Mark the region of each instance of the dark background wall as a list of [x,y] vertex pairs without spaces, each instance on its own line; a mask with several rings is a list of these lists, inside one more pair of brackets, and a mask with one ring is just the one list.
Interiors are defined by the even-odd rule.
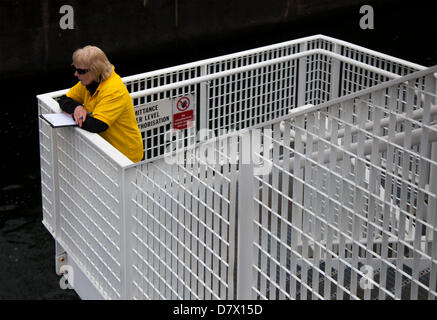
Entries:
[[[38,128],[36,95],[70,87],[76,82],[69,67],[72,53],[76,48],[89,44],[100,46],[106,53],[120,75],[125,76],[169,66],[321,33],[420,64],[429,66],[437,64],[437,52],[436,1],[381,0],[377,1],[279,0],[272,1],[262,0],[88,0],[0,0],[0,131],[2,152],[0,174],[0,299],[69,299],[77,297],[72,293],[59,289],[58,278],[54,272],[54,257],[53,240],[41,224]],[[374,10],[374,30],[362,30],[358,22],[362,16],[358,11],[363,4],[371,4]],[[61,5],[71,5],[74,10],[74,30],[62,30],[58,24],[62,16],[59,12]]]
[[[169,56],[187,56],[192,48],[217,46],[218,42],[229,49],[229,42],[248,36],[256,38],[257,34],[294,23],[314,23],[320,18],[328,20],[341,12],[353,9],[358,27],[359,9],[362,4],[388,5],[394,9],[399,5],[397,1],[381,0],[377,1],[347,0],[330,1],[326,0],[237,0],[121,0],[92,1],[76,0],[1,0],[0,5],[0,37],[1,41],[0,62],[0,79],[7,79],[11,77],[60,70],[65,67],[71,56],[73,50],[86,44],[94,44],[101,47],[112,59],[123,61],[137,59],[146,55],[167,52]],[[74,10],[74,29],[62,29],[58,23],[65,13],[60,13],[60,8],[64,5],[70,5]],[[380,16],[379,24],[384,17]]]

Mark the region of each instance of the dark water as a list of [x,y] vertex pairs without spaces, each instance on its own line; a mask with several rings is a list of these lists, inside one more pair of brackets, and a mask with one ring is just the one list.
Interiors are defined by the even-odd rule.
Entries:
[[[0,127],[2,153],[0,191],[0,299],[79,299],[73,290],[61,290],[59,286],[59,277],[55,274],[54,259],[54,241],[41,223],[42,218],[40,192],[39,155],[36,95],[70,87],[75,81],[68,68],[70,61],[65,61],[66,70],[20,78],[11,77],[9,81],[0,83],[2,90],[2,119]],[[182,43],[174,44],[177,54],[169,54],[164,52],[158,56],[149,56],[139,60],[126,56],[126,60],[112,61],[120,75],[124,76],[256,47],[320,33],[342,39],[375,50],[427,66],[437,65],[437,28],[435,23],[436,1],[397,1],[395,7],[387,5],[375,6],[375,30],[360,30],[359,25],[359,6],[353,10],[302,21],[298,24],[279,25],[227,36],[220,39],[208,39],[201,43]]]

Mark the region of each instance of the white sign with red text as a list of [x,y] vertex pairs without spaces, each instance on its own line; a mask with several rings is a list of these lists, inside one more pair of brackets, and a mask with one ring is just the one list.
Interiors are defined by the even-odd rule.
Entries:
[[173,99],[173,129],[177,130],[181,130],[190,128],[194,125],[195,117],[195,96],[192,94],[189,94]]

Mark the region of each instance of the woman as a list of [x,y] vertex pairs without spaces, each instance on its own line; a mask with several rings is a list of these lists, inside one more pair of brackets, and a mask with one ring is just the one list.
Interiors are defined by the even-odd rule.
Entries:
[[102,50],[94,46],[88,46],[74,51],[73,58],[74,75],[78,78],[79,82],[69,90],[67,94],[60,99],[60,106],[63,111],[72,115],[77,124],[85,130],[99,134],[121,152],[134,162],[140,161],[143,157],[143,141],[136,120],[132,100],[126,88],[119,75],[114,71],[114,67],[109,61]]

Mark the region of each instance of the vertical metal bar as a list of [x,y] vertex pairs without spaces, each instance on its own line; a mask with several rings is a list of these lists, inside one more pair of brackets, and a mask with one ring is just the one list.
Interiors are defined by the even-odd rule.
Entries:
[[[387,147],[386,166],[385,170],[388,174],[385,174],[384,191],[383,225],[383,229],[382,240],[381,262],[380,273],[379,286],[378,299],[385,299],[386,295],[385,291],[381,289],[386,288],[387,272],[387,264],[389,263],[388,256],[388,251],[390,243],[388,241],[389,237],[388,233],[390,229],[390,224],[393,208],[392,189],[394,184],[394,180],[392,176],[395,159],[395,152],[393,144],[388,144]],[[388,89],[389,107],[390,112],[389,118],[390,118],[388,130],[388,137],[389,141],[394,141],[394,137],[396,132],[396,117],[394,114],[396,107],[396,103],[397,87],[393,86]]]
[[[427,220],[432,226],[437,220],[435,214],[437,211],[437,179],[432,178],[437,176],[437,166],[431,162],[430,164],[429,185],[429,189],[431,193],[435,195],[434,197],[430,195],[428,196],[429,200],[428,201]],[[430,251],[429,247],[432,242],[433,237],[431,228],[427,228],[426,237],[426,252]],[[437,162],[437,142],[433,142],[431,145],[431,161]],[[433,81],[435,82],[434,88],[430,88],[430,92],[437,94],[437,81]],[[433,106],[437,105],[437,99],[435,95],[431,102]],[[437,73],[435,73],[433,78],[437,80]],[[433,116],[436,120],[437,116]]]
[[[314,300],[318,292],[319,278],[320,273],[317,269],[324,253],[320,243],[325,239],[326,241],[327,232],[326,225],[322,232],[322,224],[321,220],[326,219],[325,208],[323,204],[327,199],[323,191],[324,172],[327,170],[324,168],[325,158],[325,143],[322,139],[317,142],[317,169],[315,185],[317,192],[316,192],[314,201],[316,201],[315,208],[315,215],[320,218],[315,218],[314,231],[314,248],[312,272],[312,286],[313,290],[312,295]],[[319,129],[315,131],[316,135],[323,138],[325,134],[325,124],[323,116],[319,113],[318,125],[315,127]],[[314,127],[309,122],[307,130],[312,131],[311,127]],[[308,157],[312,157],[310,153]]]
[[[260,89],[261,83],[260,85],[259,79],[260,69],[258,68],[253,70],[252,69],[253,79],[252,96],[253,98],[251,99],[252,103],[250,111],[250,119],[249,126],[252,126],[258,124],[257,119],[259,115],[258,111],[259,109],[259,102],[258,102],[261,96],[262,90]],[[254,63],[258,62],[257,56],[254,56]]]
[[[199,257],[200,261],[206,262],[206,237],[207,237],[206,233],[206,229],[203,225],[199,225]],[[205,202],[206,197],[207,193],[206,188],[204,184],[206,179],[206,165],[202,163],[199,163],[200,169],[199,176],[199,180],[200,185],[199,190],[199,198]],[[199,266],[199,279],[203,282],[200,290],[199,297],[201,299],[206,299],[205,282],[206,284],[206,273],[205,266],[201,265],[203,266]],[[205,203],[199,203],[199,221],[206,223],[206,213],[207,209]]]
[[[261,293],[268,297],[270,296],[270,290],[272,287],[269,281],[268,277],[271,277],[271,273],[270,269],[272,264],[271,256],[271,244],[272,238],[269,232],[271,223],[271,212],[266,208],[271,208],[272,205],[270,196],[271,192],[270,184],[269,179],[269,175],[262,175],[264,176],[259,178],[263,180],[261,187],[261,191],[258,192],[258,196],[261,196],[262,201],[262,205],[260,209],[261,212],[259,216],[260,221],[259,222],[262,227],[260,231],[260,246],[268,253],[260,252],[261,259],[260,264],[260,269],[266,273],[266,277],[261,277],[260,289]],[[253,150],[259,150],[259,142],[254,139],[255,144],[252,144]],[[252,136],[253,138],[253,131]]]
[[225,121],[221,127],[226,128],[232,127],[235,124],[232,122],[232,118],[233,110],[232,111],[231,108],[230,102],[227,98],[231,95],[231,86],[232,80],[231,80],[234,75],[230,75],[222,78],[223,82],[222,102],[223,110],[222,108],[223,113],[223,117]]
[[[316,54],[315,70],[314,70],[316,78],[316,84],[315,88],[316,96],[317,97],[316,102],[319,103],[324,102],[323,97],[322,87],[323,77],[324,72],[327,72],[327,68],[329,68],[328,63],[321,54]],[[328,61],[331,58],[327,58]]]
[[[407,205],[408,186],[403,179],[401,182],[400,212],[399,217],[399,240],[397,250],[396,268],[403,271],[405,241],[405,226],[407,219],[405,212],[408,212]],[[412,125],[411,121],[406,120],[403,125],[405,134],[404,139],[404,150],[411,150],[411,139]],[[405,107],[405,111],[407,119],[411,119],[413,110],[413,97],[414,93],[410,87],[406,88],[407,94],[407,99]],[[397,299],[401,299],[402,289],[402,275],[397,270],[395,278],[395,296]],[[410,155],[404,153],[402,164],[402,178],[407,179],[409,175],[409,161]]]
[[[149,181],[160,181],[152,185],[149,190],[150,203],[147,218],[145,224],[148,230],[145,241],[148,245],[146,258],[149,263],[147,271],[151,273],[148,283],[149,283],[148,289],[149,295],[153,300],[163,296],[167,298],[172,296],[161,290],[156,278],[159,271],[156,267],[156,261],[159,257],[169,264],[172,258],[171,251],[171,222],[168,221],[167,212],[171,212],[171,204],[168,197],[164,195],[164,190],[169,187],[167,176],[162,176],[157,165],[154,164],[147,167],[147,173]],[[164,275],[170,285],[172,280],[170,270],[164,270]],[[160,238],[168,244],[164,250],[156,243]],[[168,230],[161,232],[160,225],[164,226]]]
[[[193,267],[191,262],[193,255],[193,234],[192,230],[193,222],[193,204],[192,183],[193,177],[192,158],[190,154],[193,150],[187,150],[185,159],[186,159],[184,167],[184,173],[182,176],[182,181],[185,188],[184,193],[184,222],[183,220],[184,228],[184,240],[185,252],[184,256],[185,272],[184,276],[185,282],[185,288],[184,299],[193,299],[194,295],[194,291],[193,284],[194,282],[192,268]],[[184,180],[184,176],[186,177]]]
[[[180,193],[180,187],[179,183],[181,169],[179,168],[184,164],[173,165],[171,171],[171,178],[170,178],[172,187],[171,191],[172,203],[173,205],[171,210],[173,225],[172,229],[174,237],[173,247],[174,257],[174,263],[173,265],[174,269],[175,289],[178,296],[179,297],[183,298],[184,291],[183,282],[183,266],[181,262],[182,261],[183,249],[179,241],[183,238],[183,230],[180,223],[182,212]],[[158,265],[163,268],[166,266],[161,266],[161,264]],[[185,79],[185,71],[183,75]]]
[[54,230],[54,235],[58,241],[63,239],[63,234],[60,223],[61,223],[60,201],[59,194],[59,179],[58,148],[58,131],[63,129],[55,129],[51,127],[49,128],[50,132],[51,147],[52,151],[51,156],[52,169],[51,174],[52,178],[53,202],[53,214],[54,222],[53,220]]
[[[151,299],[157,299],[161,296],[168,298],[175,298],[173,291],[167,294],[165,286],[162,286],[157,276],[161,271],[157,266],[159,257],[163,258],[167,265],[173,266],[172,262],[173,258],[172,251],[173,234],[172,229],[172,219],[169,217],[167,212],[172,212],[172,204],[171,197],[165,193],[166,190],[171,190],[171,185],[168,175],[163,176],[159,171],[159,164],[156,164],[155,168],[151,170],[151,181],[159,181],[152,190],[152,194],[151,196],[153,200],[152,210],[150,213],[151,219],[149,219],[150,225],[148,225],[150,232],[148,240],[150,241],[149,257],[150,263],[150,268],[153,273],[150,280],[151,285],[150,292]],[[162,271],[168,284],[173,290],[173,280],[172,267],[171,267]],[[161,248],[157,242],[157,240],[163,237],[161,230],[160,225],[166,226],[167,230],[163,231],[165,234],[165,238],[166,248]]]
[[[355,182],[356,186],[354,192],[354,210],[356,213],[353,217],[352,235],[353,239],[352,245],[352,257],[351,280],[350,289],[351,295],[356,296],[357,294],[357,284],[358,280],[357,277],[359,268],[358,266],[360,258],[360,249],[359,245],[363,227],[361,217],[357,216],[363,214],[365,205],[364,193],[360,187],[363,187],[365,183],[364,179],[366,167],[364,161],[365,158],[364,153],[365,134],[364,134],[367,117],[367,106],[365,102],[368,98],[367,95],[361,99],[364,102],[358,102],[357,110],[358,114],[357,124],[359,128],[357,139],[358,146],[357,151],[357,155],[355,163]],[[353,108],[353,101],[347,101],[345,104],[346,108]]]
[[[291,233],[291,247],[292,251],[291,262],[291,274],[297,276],[297,262],[302,256],[297,255],[299,245],[304,238],[306,242],[307,238],[302,236],[302,211],[301,207],[302,203],[303,186],[301,182],[303,174],[301,167],[301,162],[303,161],[304,147],[302,140],[303,131],[299,129],[304,127],[305,116],[298,116],[295,120],[296,125],[294,147],[297,152],[294,156],[294,163],[292,175],[293,175],[292,196],[293,202],[292,204],[290,222],[294,227]],[[300,290],[300,299],[306,299],[306,287],[304,290],[302,283],[307,283],[307,269],[306,262],[300,259],[301,263],[300,267],[301,271],[301,280],[299,284]],[[296,286],[295,279],[293,276],[291,286],[292,294]],[[309,154],[312,152],[305,151]]]
[[[178,261],[174,258],[178,255],[177,248],[177,242],[175,238],[177,237],[177,223],[175,222],[177,210],[177,205],[174,198],[175,190],[175,186],[172,180],[175,175],[175,164],[169,169],[171,174],[165,179],[165,188],[161,188],[157,190],[154,195],[157,202],[161,202],[161,206],[164,203],[168,204],[167,210],[165,211],[159,208],[157,212],[159,214],[166,215],[169,232],[171,236],[167,245],[168,247],[168,252],[169,268],[171,272],[167,273],[167,270],[162,270],[158,259],[154,259],[155,264],[158,274],[164,273],[165,272],[167,280],[173,290],[171,291],[171,295],[164,295],[172,299],[176,299],[179,294],[178,280],[176,275],[178,267]],[[156,284],[155,286],[159,288],[159,292],[163,292],[166,288],[159,279],[156,279]],[[154,243],[154,247],[158,256],[161,251],[158,243]],[[155,228],[154,233],[159,233],[160,226],[154,223]]]
[[[433,163],[430,171],[430,192],[434,196],[429,196],[428,219],[428,223],[430,223],[432,227],[432,232],[430,231],[429,239],[426,240],[432,242],[432,250],[431,255],[432,259],[431,264],[431,268],[429,284],[429,290],[428,299],[435,299],[436,297],[431,292],[432,289],[435,293],[437,290],[437,244],[436,246],[437,238],[437,179],[431,177],[437,177],[437,165]],[[435,163],[437,162],[437,141],[432,144],[431,160]]]
[[297,68],[298,62],[297,60],[293,60],[291,61],[287,61],[286,64],[287,72],[284,73],[285,77],[286,93],[287,97],[286,102],[287,109],[286,114],[288,111],[288,109],[292,109],[291,107],[295,108],[298,104],[298,97],[297,74]]
[[[216,227],[218,235],[222,238],[219,242],[217,250],[219,256],[223,257],[224,263],[221,259],[218,264],[218,277],[220,281],[218,290],[221,298],[225,299],[229,299],[229,294],[226,286],[228,278],[228,268],[226,268],[225,263],[229,263],[230,259],[228,252],[228,247],[225,243],[230,241],[228,226],[225,222],[229,222],[230,210],[226,200],[229,200],[229,182],[224,179],[229,178],[229,159],[227,159],[222,155],[217,158],[221,157],[222,162],[218,163],[218,167],[224,176],[216,189],[220,193],[220,197],[217,210],[222,219],[218,222]],[[219,148],[225,155],[229,156],[228,143],[229,138],[224,138],[219,141]]]
[[[302,178],[304,179],[302,200],[297,204],[301,204],[306,209],[303,211],[302,222],[302,233],[309,236],[301,236],[300,238],[302,249],[302,256],[305,258],[314,257],[314,247],[315,245],[313,239],[315,234],[314,229],[315,220],[314,207],[315,202],[313,201],[314,193],[313,189],[309,187],[314,185],[313,174],[318,169],[313,169],[314,165],[309,161],[305,161],[303,166]],[[299,143],[297,138],[295,142],[295,146],[300,154],[304,153],[306,157],[310,158],[314,149],[313,146],[313,135],[305,133],[305,147],[301,140]],[[314,132],[313,128],[315,127],[314,118],[314,114],[309,114],[306,118],[308,131]],[[307,276],[308,272],[307,268],[302,259],[302,268],[301,275],[304,275],[306,284],[307,281]],[[302,290],[304,290],[303,296],[306,297],[306,288],[304,289],[301,285],[301,297],[302,295]],[[295,129],[300,131],[299,139],[302,139],[303,133],[301,129]],[[303,145],[300,147],[296,147],[297,144]],[[301,122],[302,128],[305,126]]]
[[[238,270],[234,267],[236,258],[236,254],[238,254],[238,246],[239,246],[236,235],[238,235],[237,218],[238,211],[237,204],[238,184],[237,174],[237,169],[239,150],[238,136],[236,135],[229,138],[229,158],[230,164],[228,173],[231,180],[229,191],[229,209],[228,213],[229,221],[228,239],[229,243],[229,261],[227,275],[227,281],[229,288],[228,299],[236,299],[238,294],[238,287],[235,281],[235,275],[238,275]],[[254,237],[251,241],[255,241]],[[240,160],[241,158],[241,151],[240,153]]]
[[210,143],[208,153],[212,154],[211,159],[207,161],[208,163],[210,174],[209,172],[210,180],[209,184],[211,191],[210,219],[208,224],[211,230],[210,232],[211,236],[209,249],[211,253],[210,261],[211,277],[210,283],[211,297],[219,297],[219,272],[220,262],[217,257],[220,253],[219,232],[219,225],[220,221],[218,216],[220,212],[218,209],[221,196],[220,189],[221,182],[220,171],[216,169],[218,168],[217,162],[219,161],[217,146],[219,142],[214,141]]
[[[369,174],[368,189],[369,194],[367,218],[368,222],[367,224],[366,245],[366,263],[370,266],[372,266],[374,246],[373,244],[376,236],[376,233],[374,225],[378,223],[378,215],[377,217],[378,204],[374,195],[379,194],[378,179],[379,173],[376,166],[379,166],[380,153],[379,152],[379,140],[372,137],[371,157],[370,161],[372,166],[368,170]],[[371,120],[373,120],[373,136],[380,136],[381,109],[378,107],[376,108],[369,105],[369,111],[371,114]],[[370,102],[377,106],[381,106],[382,96],[382,92],[380,91],[370,95]],[[367,288],[364,288],[364,299],[369,301],[372,285]]]
[[262,81],[263,94],[261,99],[261,103],[260,107],[261,111],[260,123],[262,123],[269,120],[269,117],[271,109],[271,102],[270,98],[271,94],[271,74],[272,66],[270,65],[263,68],[263,73],[261,77]]
[[[411,286],[411,299],[417,300],[418,296],[418,288],[420,261],[424,252],[421,252],[422,248],[423,235],[422,230],[424,226],[423,222],[424,222],[426,208],[425,205],[425,199],[423,190],[428,180],[429,170],[429,164],[427,160],[430,143],[429,142],[429,131],[428,126],[431,121],[431,115],[430,111],[431,107],[431,96],[427,93],[423,102],[422,127],[422,131],[420,143],[419,175],[418,186],[417,184],[418,192],[415,230],[412,274],[413,280]],[[432,74],[425,77],[425,92],[431,92],[435,87],[435,80]],[[421,93],[418,93],[418,100],[420,100]]]
[[192,273],[197,276],[193,278],[193,283],[192,285],[194,293],[199,297],[200,286],[201,286],[199,278],[200,269],[199,260],[201,247],[200,246],[200,230],[202,227],[199,221],[199,208],[200,204],[199,201],[200,195],[199,180],[199,165],[198,160],[196,156],[196,150],[190,151],[193,163],[192,166],[192,171],[193,179],[191,188],[192,192],[192,216],[196,218],[192,220],[192,231],[195,237],[193,237],[192,242],[192,257],[191,259]]
[[239,92],[240,100],[238,105],[239,109],[239,122],[235,129],[243,128],[246,120],[247,99],[248,99],[247,95],[247,91],[249,78],[249,72],[245,72],[241,74],[240,83],[240,87]]
[[[284,122],[283,147],[283,165],[281,169],[282,179],[282,184],[281,188],[283,194],[281,204],[281,222],[280,237],[281,241],[280,256],[280,260],[281,266],[285,266],[288,270],[289,258],[289,252],[288,248],[289,244],[288,238],[289,228],[287,222],[289,222],[288,216],[289,212],[289,202],[288,197],[290,197],[289,184],[289,178],[290,150],[290,121]],[[287,293],[291,293],[291,297],[295,297],[295,286],[293,289],[290,284],[291,278],[289,272],[285,273],[284,268],[281,268],[281,272],[280,276],[281,280],[280,286],[285,290],[287,289],[287,279],[289,290]],[[284,298],[281,294],[280,299]],[[290,289],[294,290],[292,293]]]
[[[212,210],[213,206],[213,202],[214,194],[211,189],[214,185],[213,180],[213,170],[209,162],[210,162],[209,157],[211,154],[212,149],[210,144],[210,148],[208,148],[208,159],[206,159],[207,163],[205,165],[207,177],[206,178],[206,184],[211,187],[206,189],[206,200],[207,208],[205,212],[205,225],[211,228],[213,223],[213,219],[214,211]],[[207,228],[205,228],[205,239],[206,247],[205,262],[208,267],[212,267],[213,257],[212,253],[213,251],[213,231],[211,231]],[[206,277],[205,278],[205,283],[206,287],[211,287],[213,279],[214,276],[211,270],[209,270],[213,268],[205,268]],[[207,298],[212,299],[212,295],[209,291]]]
[[177,293],[179,297],[184,298],[184,275],[183,268],[184,270],[183,260],[184,248],[180,242],[183,241],[184,233],[183,226],[180,224],[183,224],[183,208],[182,206],[183,200],[181,196],[182,189],[180,184],[181,178],[181,168],[184,165],[182,164],[177,165],[171,167],[173,168],[171,177],[173,188],[172,194],[174,206],[174,208],[172,211],[174,224],[175,246],[174,244],[175,251],[176,267],[175,274],[176,272]]
[[[209,102],[208,105],[208,109],[206,110],[206,114],[205,116],[207,120],[206,127],[209,129],[214,130],[215,128],[214,122],[216,121],[215,119],[216,113],[217,115],[217,110],[216,110],[218,102],[217,101],[217,92],[218,88],[217,85],[218,79],[214,79],[209,82],[209,91],[208,98]],[[215,65],[210,65],[208,66],[208,70],[206,71],[209,75],[209,69],[211,68],[213,74],[215,71],[216,65],[214,64]]]
[[[237,299],[251,299],[251,291],[253,280],[252,275],[253,261],[253,241],[255,240],[253,227],[255,211],[254,210],[254,175],[252,157],[249,163],[243,163],[240,157],[240,163],[238,177],[238,241],[237,280]],[[241,139],[240,146],[241,154],[251,154],[251,148],[250,144],[251,138],[251,132],[247,131],[243,134],[246,135],[246,139]]]
[[122,250],[121,261],[122,278],[121,279],[122,288],[121,297],[123,299],[132,299],[132,251],[133,245],[131,237],[133,229],[132,226],[132,217],[135,212],[133,198],[135,194],[134,182],[136,178],[135,176],[136,166],[128,169],[122,169],[122,174],[121,197],[122,201],[121,206],[121,233],[122,231],[120,249]]
[[[331,87],[330,94],[330,99],[333,99],[338,97],[339,96],[340,84],[340,70],[341,62],[337,59],[332,59],[331,81],[330,86]],[[334,43],[333,47],[334,45],[333,51],[338,54],[341,54],[341,47],[338,43]]]
[[214,255],[212,263],[213,277],[212,291],[219,297],[220,279],[220,267],[221,261],[216,257],[220,257],[220,245],[222,241],[219,238],[221,234],[220,232],[221,228],[220,228],[223,209],[220,209],[220,205],[223,195],[222,191],[224,182],[221,176],[222,170],[219,162],[220,158],[220,141],[218,141],[213,143],[215,156],[215,161],[211,166],[214,171],[214,188],[213,186],[214,194],[214,207],[213,214],[214,214],[212,227],[213,233],[213,240],[212,242]]
[[[333,241],[335,237],[333,226],[335,223],[335,212],[336,204],[331,200],[339,197],[336,193],[336,177],[331,173],[336,171],[337,161],[337,148],[330,146],[330,153],[329,166],[330,172],[327,173],[328,177],[328,193],[329,197],[328,202],[328,208],[326,220],[326,246],[327,250],[333,251]],[[329,116],[325,119],[330,122],[331,129],[329,133],[331,136],[331,142],[333,146],[337,146],[338,136],[338,123],[336,116],[338,113],[338,106],[329,107]],[[325,267],[325,274],[330,275],[333,268],[332,262],[333,258],[331,253],[327,252],[326,254]],[[331,281],[325,275],[324,282],[324,299],[330,299],[331,285]],[[342,211],[340,207],[338,211]],[[338,239],[340,236],[338,233]]]
[[[199,126],[200,126],[199,130],[202,129],[207,128],[208,124],[208,119],[209,115],[210,107],[208,103],[208,94],[209,92],[208,87],[208,83],[204,81],[200,83],[199,100],[199,104],[196,111],[197,113],[197,117],[199,117]],[[208,65],[205,64],[201,66],[201,68],[200,75],[203,76],[207,75],[207,71]]]
[[[273,213],[271,213],[271,233],[276,237],[272,237],[271,244],[271,252],[273,257],[279,262],[281,258],[278,250],[279,250],[281,246],[277,239],[280,237],[279,231],[278,227],[281,222],[278,223],[279,200],[280,198],[279,175],[278,167],[272,166],[271,177],[272,175],[272,193],[271,208]],[[273,163],[277,164],[279,161],[279,154],[280,148],[278,142],[273,142],[273,148],[272,159]],[[279,123],[276,123],[273,127],[273,141],[280,141],[281,137],[281,133]],[[279,276],[277,273],[278,266],[277,263],[272,261],[274,267],[271,275],[272,281],[279,285],[280,281]],[[271,286],[270,295],[270,299],[278,299],[276,294],[277,290],[277,286]],[[270,157],[268,154],[264,154],[265,159],[264,162],[270,161]],[[264,138],[264,143],[267,144],[267,140],[268,139]],[[267,129],[271,129],[270,125],[269,127],[264,127]]]
[[[279,63],[278,68],[276,74],[276,98],[277,96],[275,104],[276,106],[275,118],[276,117],[285,115],[289,107],[288,106],[285,102],[285,98],[286,98],[285,94],[284,81],[284,72],[287,62],[285,62],[280,64]],[[285,49],[284,47],[282,55],[280,56],[285,56],[286,54]]]
[[179,202],[182,202],[183,206],[181,210],[180,222],[183,230],[183,235],[181,236],[181,240],[183,244],[183,253],[181,259],[183,262],[183,280],[184,286],[183,299],[190,299],[191,297],[190,256],[190,241],[191,237],[190,220],[191,215],[190,204],[190,195],[188,187],[191,179],[189,171],[189,163],[185,160],[185,164],[181,165],[180,169],[181,168],[178,180],[181,185],[180,191],[179,193],[181,197]]
[[[306,104],[309,103],[306,99],[305,94],[306,96],[306,87],[308,84],[306,80],[308,70],[307,69],[308,64],[306,60],[310,58],[308,57],[304,57],[299,59],[299,72],[297,84],[297,106],[301,106]],[[307,51],[307,42],[300,44],[300,50],[298,51],[302,52]]]
[[252,87],[253,83],[252,80],[252,76],[254,72],[253,70],[249,70],[248,72],[247,70],[247,78],[246,85],[244,89],[245,93],[244,114],[244,122],[243,120],[241,127],[238,129],[242,129],[250,125],[251,118],[250,115],[250,109],[252,105]]
[[[345,281],[346,255],[346,236],[348,232],[348,211],[344,209],[349,204],[348,200],[351,194],[351,191],[348,183],[344,179],[349,177],[351,170],[351,160],[349,155],[345,153],[342,162],[342,179],[340,187],[341,203],[341,207],[339,211],[338,221],[339,229],[339,260],[338,267],[337,286],[336,299],[342,300],[344,295],[343,290],[340,286],[346,287]],[[352,106],[349,104],[340,104],[339,107],[341,115],[345,122],[344,128],[343,148],[349,151],[352,139],[351,131],[352,117]]]

